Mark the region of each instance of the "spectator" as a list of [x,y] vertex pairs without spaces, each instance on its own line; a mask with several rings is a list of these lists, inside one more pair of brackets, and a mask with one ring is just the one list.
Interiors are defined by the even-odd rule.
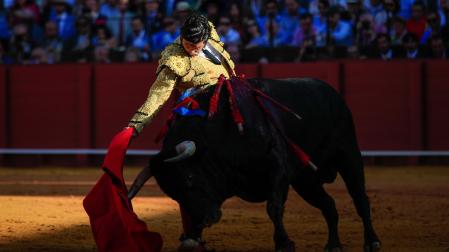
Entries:
[[[172,16],[172,17],[176,16],[176,12],[178,7],[178,3],[183,2],[182,6],[183,4],[185,7],[185,2],[189,7],[188,6],[189,12],[191,9],[196,10],[197,10],[202,3],[202,1],[200,0],[190,0],[186,1],[172,0],[163,0],[165,1],[161,1],[163,5],[162,4],[162,9],[165,16]],[[183,23],[184,20],[181,20],[183,21],[179,23]]]
[[424,58],[424,54],[423,53],[419,47],[419,41],[415,34],[409,33],[404,36],[403,42],[405,50],[405,55],[407,59],[417,59]]
[[434,34],[441,34],[441,27],[438,13],[436,12],[430,12],[427,16],[427,23],[426,28],[423,35],[420,40],[420,44],[426,44],[429,38]]
[[75,0],[73,5],[71,7],[71,12],[76,18],[80,17],[84,15],[85,4],[85,0]]
[[353,31],[356,36],[356,26],[359,22],[360,17],[363,13],[364,10],[363,9],[362,5],[361,0],[348,0],[347,4],[350,17],[350,22],[353,28]]
[[303,62],[312,61],[316,60],[317,56],[317,51],[315,43],[315,39],[310,37],[308,37],[304,39],[300,46],[300,48],[298,56],[295,60],[297,62]]
[[387,33],[390,34],[392,29],[393,21],[394,17],[398,15],[397,14],[399,11],[399,4],[398,0],[383,0],[383,4],[386,12],[387,18],[386,23]]
[[177,21],[182,25],[190,14],[192,9],[189,3],[185,1],[181,1],[176,4],[176,6],[175,11],[173,16],[174,16]]
[[82,17],[77,20],[76,29],[76,35],[70,40],[66,42],[64,46],[64,50],[63,54],[71,61],[80,62],[86,62],[90,59],[90,55],[93,48],[91,34],[91,25],[89,19],[86,17]]
[[265,42],[259,30],[259,28],[257,24],[254,20],[249,20],[247,23],[247,31],[249,39],[249,41],[246,45],[245,48],[248,49],[252,48],[265,46]]
[[332,8],[329,12],[328,19],[328,23],[329,25],[328,30],[331,40],[332,38],[335,42],[336,46],[349,46],[353,44],[352,33],[352,29],[349,23],[345,22],[340,19],[340,10],[337,8]]
[[160,2],[157,0],[146,0],[145,2],[144,0],[143,14],[145,26],[145,30],[150,34],[154,34],[162,29],[162,25],[163,15],[159,8],[160,8]]
[[208,0],[210,1],[206,1],[203,5],[202,8],[208,18],[212,23],[216,24],[219,22],[220,14],[221,14],[220,11],[221,5],[220,1],[212,0]]
[[236,63],[239,63],[241,57],[239,47],[237,44],[229,44],[226,49],[230,55],[232,60]]
[[412,9],[412,14],[411,19],[406,22],[406,27],[408,32],[411,33],[415,34],[419,39],[421,39],[424,33],[426,26],[426,18],[424,14],[424,6],[421,2],[417,2],[413,4]]
[[320,14],[319,7],[319,0],[311,0],[309,3],[308,9],[308,13],[309,13],[313,16],[318,16]]
[[375,24],[374,26],[373,16],[368,13],[364,13],[360,18],[360,21],[357,23],[356,28],[357,34],[355,38],[356,40],[356,45],[363,50],[364,50],[370,46],[371,46],[376,37],[376,33],[374,29]]
[[240,35],[235,29],[231,27],[231,22],[229,18],[230,17],[225,16],[220,18],[218,27],[217,28],[217,32],[219,35],[222,42],[228,45],[229,44],[235,44],[237,45],[241,43]]
[[346,10],[347,8],[347,0],[330,0],[329,2],[331,6],[337,7],[337,8]]
[[9,55],[8,54],[6,49],[5,51],[5,43],[1,42],[0,43],[0,64],[13,64],[14,62],[13,58]]
[[36,24],[40,22],[40,12],[38,6],[32,1],[34,0],[15,0],[14,4],[9,11],[11,16],[11,24],[24,23],[28,24],[30,27],[33,23],[37,23]]
[[441,35],[444,43],[446,47],[449,47],[449,14],[449,4],[445,10],[446,14],[446,20],[448,20],[448,22],[446,22],[445,26],[442,27],[441,31]]
[[94,53],[95,58],[95,62],[100,63],[110,63],[111,61],[109,57],[109,48],[108,48],[104,46],[98,46],[100,47],[96,47]]
[[142,20],[138,17],[134,17],[132,20],[132,31],[128,36],[126,42],[126,46],[129,47],[139,48],[141,55],[141,60],[146,61],[147,61],[151,60],[150,43],[150,38],[146,31],[144,29]]
[[268,32],[264,35],[262,36],[263,40],[263,47],[277,47],[284,46],[288,45],[286,40],[285,42],[284,37],[280,32],[279,26],[277,23],[273,22],[273,23],[270,22],[266,24],[266,30],[271,32]]
[[398,58],[400,58],[400,54],[395,50],[392,49],[390,39],[388,35],[384,33],[380,33],[376,38],[375,43],[376,47],[373,51],[372,57],[374,58],[386,60],[390,60]]
[[153,35],[151,39],[152,41],[151,46],[152,44],[151,49],[153,54],[153,58],[158,58],[160,53],[161,53],[166,46],[174,42],[176,39],[180,34],[180,29],[176,21],[171,17],[165,17],[163,21],[163,30]]
[[69,7],[66,1],[67,0],[53,0],[53,2],[55,13],[50,17],[50,21],[52,21],[57,24],[58,29],[58,33],[64,42],[65,41],[71,38],[75,33],[75,17],[71,15],[68,11],[68,7]]
[[[273,26],[275,26],[271,24],[276,24],[277,28],[279,25],[282,21],[282,17],[279,14],[278,3],[274,0],[268,0],[265,4],[265,12],[263,15],[261,12],[258,8],[255,0],[252,0],[251,4],[252,3],[251,7],[253,14],[256,18],[257,24],[258,22],[259,29],[262,35],[265,35],[270,32],[268,28]],[[273,31],[271,31],[271,35],[268,36],[272,36]]]
[[229,16],[231,23],[231,27],[236,30],[239,34],[241,39],[244,43],[248,41],[246,37],[244,36],[246,35],[244,26],[243,25],[243,14],[240,5],[236,2],[232,2],[229,7],[228,14],[229,12]]
[[327,46],[318,49],[317,58],[321,60],[333,60],[337,58],[337,48],[335,40],[331,38],[326,45]]
[[[58,36],[58,28],[56,24],[52,21],[47,21],[45,25],[44,39],[43,40],[40,44],[40,49],[44,49],[46,53],[45,57],[46,59],[46,63],[54,64],[55,63],[59,63],[61,58],[61,54],[63,49],[63,43],[62,39]],[[39,50],[38,50],[37,54],[41,54]]]
[[84,11],[83,9],[84,16],[85,16],[89,19],[91,24],[105,24],[106,20],[106,17],[101,15],[99,9],[99,4],[98,0],[85,0]]
[[126,50],[125,56],[125,60],[123,60],[127,63],[130,63],[139,62],[141,57],[140,52],[140,50],[136,48],[131,47]]
[[350,46],[347,48],[347,52],[346,57],[349,59],[364,59],[365,57],[365,56],[360,54],[360,52],[359,48],[355,45],[354,46]]
[[399,0],[399,10],[398,15],[404,19],[405,20],[409,20],[411,17],[412,11],[412,7],[416,0]]
[[91,41],[92,46],[97,47],[113,48],[116,46],[116,42],[109,29],[104,25],[97,25],[94,30],[94,34],[92,38],[92,43]]
[[447,25],[449,21],[448,19],[449,17],[449,1],[447,0],[437,0],[438,5],[437,12],[439,16],[440,20],[440,25],[443,27]]
[[384,8],[383,4],[381,0],[365,0],[364,7],[367,12],[372,15],[374,23],[374,29],[376,33],[383,33],[387,32],[386,26],[387,20],[387,13]]
[[25,62],[28,64],[46,64],[50,63],[50,60],[48,59],[48,55],[45,49],[40,47],[38,47],[33,49],[29,61]]
[[447,48],[444,44],[443,42],[443,38],[439,35],[437,34],[433,34],[435,35],[432,35],[429,42],[430,50],[430,54],[429,56],[434,59],[448,59],[449,57],[449,52]]
[[[319,15],[320,11],[319,8],[319,4],[320,0],[311,0],[308,6],[308,12],[314,16]],[[348,8],[348,4],[350,0],[329,0],[328,3],[329,6],[334,6],[338,8],[346,9]]]
[[106,0],[101,4],[100,11],[100,15],[104,16],[109,21],[114,22],[112,21],[117,21],[117,17],[121,16],[120,15],[120,11],[118,5],[119,0]]
[[305,40],[311,41],[311,44],[315,45],[316,43],[316,33],[313,26],[312,25],[312,16],[309,14],[303,14],[300,19],[300,26],[297,27],[294,33],[293,39],[292,42],[292,46],[301,46]]
[[397,16],[392,19],[392,28],[390,32],[390,36],[392,44],[393,45],[401,45],[404,37],[407,33],[406,27],[405,26],[406,22],[405,21],[402,17],[398,16]]
[[[127,34],[131,33],[131,19],[133,18],[134,14],[128,11],[128,0],[109,0],[109,5],[104,5],[105,11],[102,11],[107,18],[107,27],[111,32],[118,44],[118,46],[124,46]],[[118,6],[114,4],[118,1]]]
[[29,36],[28,27],[24,24],[18,24],[13,27],[13,36],[11,37],[10,48],[11,55],[16,63],[20,64],[25,62],[30,59],[31,54],[34,44]]
[[327,43],[328,38],[327,29],[327,13],[329,9],[329,4],[328,0],[319,0],[318,6],[319,12],[319,14],[314,16],[313,19],[313,23],[314,31],[315,29],[317,35],[316,39],[316,43],[317,47],[324,47]]
[[[10,26],[8,22],[8,14],[2,7],[0,10],[0,42],[3,43],[5,43],[9,41],[11,36]],[[5,44],[1,44],[3,45]]]
[[300,15],[307,13],[301,8],[300,7],[299,2],[296,0],[285,0],[285,4],[286,8],[282,16],[282,21],[280,25],[280,33],[284,36],[283,41],[291,43],[291,40],[292,42],[294,32],[299,25],[299,21]]

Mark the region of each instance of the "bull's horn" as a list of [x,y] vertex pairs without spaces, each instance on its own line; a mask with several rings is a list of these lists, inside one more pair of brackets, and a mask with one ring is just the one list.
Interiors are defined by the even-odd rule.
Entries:
[[195,142],[191,141],[184,141],[180,143],[175,147],[175,148],[178,155],[174,157],[163,160],[166,162],[176,162],[181,161],[188,158],[189,157],[193,156],[196,150],[196,147]]
[[308,163],[311,168],[315,171],[319,170],[318,169],[318,168],[313,162],[309,161],[309,163]]

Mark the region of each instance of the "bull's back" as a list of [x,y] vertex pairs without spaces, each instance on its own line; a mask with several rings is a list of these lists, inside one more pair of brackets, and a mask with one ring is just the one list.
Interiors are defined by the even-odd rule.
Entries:
[[273,98],[289,108],[302,117],[301,121],[292,115],[281,110],[277,110],[279,116],[283,122],[283,126],[289,138],[300,145],[306,152],[310,152],[316,149],[318,146],[335,128],[342,115],[349,112],[342,98],[335,89],[328,84],[319,80],[307,78],[299,79],[282,79],[278,80],[270,79],[254,79],[250,81],[256,86],[268,94]]

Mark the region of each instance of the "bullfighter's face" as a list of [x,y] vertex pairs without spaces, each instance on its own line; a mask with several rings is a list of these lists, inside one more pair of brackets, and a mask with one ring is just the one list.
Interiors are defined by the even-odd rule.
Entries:
[[193,43],[186,40],[187,39],[182,39],[181,42],[183,47],[189,56],[193,57],[198,56],[201,51],[202,51],[206,44],[206,41],[201,41],[197,43]]

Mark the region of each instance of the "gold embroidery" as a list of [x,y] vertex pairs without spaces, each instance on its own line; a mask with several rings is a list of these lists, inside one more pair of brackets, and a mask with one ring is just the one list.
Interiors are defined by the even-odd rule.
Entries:
[[156,80],[149,90],[149,95],[144,103],[133,116],[128,125],[134,127],[139,134],[146,124],[150,122],[151,120],[160,109],[164,103],[168,100],[176,84],[177,76],[171,69],[167,68],[163,68],[159,73]]
[[190,58],[179,43],[173,43],[165,48],[165,49],[161,54],[161,59],[159,60],[159,64],[158,68],[157,73],[165,66],[171,69],[176,75],[180,76],[184,76],[189,73],[191,69]]

